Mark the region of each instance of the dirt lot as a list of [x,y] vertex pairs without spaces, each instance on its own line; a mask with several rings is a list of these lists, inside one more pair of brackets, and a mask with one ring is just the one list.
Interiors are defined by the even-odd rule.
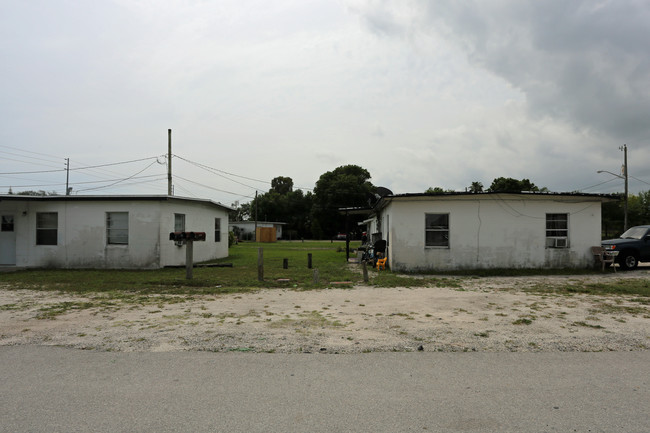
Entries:
[[40,344],[109,351],[184,351],[188,350],[227,351],[340,353],[386,351],[614,351],[647,350],[650,346],[650,308],[648,302],[630,297],[545,293],[533,289],[540,286],[551,288],[562,285],[635,278],[650,279],[650,268],[632,272],[606,273],[595,276],[472,278],[459,278],[449,281],[448,287],[412,288],[389,288],[357,287],[350,289],[333,288],[315,291],[300,291],[277,289],[241,294],[201,296],[151,296],[120,300],[97,297],[76,297],[64,294],[34,291],[12,291],[0,286],[0,345]]

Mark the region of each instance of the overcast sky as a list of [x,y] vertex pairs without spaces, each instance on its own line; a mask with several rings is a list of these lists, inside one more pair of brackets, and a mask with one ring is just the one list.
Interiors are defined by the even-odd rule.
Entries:
[[[163,0],[0,0],[0,193],[30,189],[65,192],[65,172],[23,173],[64,168],[64,158],[70,158],[72,194],[165,194],[167,190],[165,160],[168,128],[173,130],[173,161],[175,194],[211,199],[226,204],[249,201],[256,191],[267,191],[272,177],[290,176],[298,187],[313,188],[320,175],[346,163],[359,165],[370,171],[373,183],[399,193],[421,192],[434,186],[461,191],[477,180],[487,188],[495,177],[526,178],[553,191],[622,192],[623,181],[598,169],[620,174],[624,156],[619,147],[627,143],[631,193],[650,190],[650,2],[645,0],[581,1],[327,0]],[[140,161],[87,170],[77,168],[135,160]]]

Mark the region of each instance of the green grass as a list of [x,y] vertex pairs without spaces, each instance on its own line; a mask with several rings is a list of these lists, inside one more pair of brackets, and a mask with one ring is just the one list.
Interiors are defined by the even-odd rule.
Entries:
[[[290,288],[300,290],[330,287],[331,283],[350,281],[353,285],[362,281],[362,275],[347,265],[343,242],[280,242],[267,244],[251,243],[241,243],[230,248],[230,257],[208,263],[232,263],[233,267],[193,268],[193,279],[187,281],[184,268],[172,268],[153,270],[72,270],[50,269],[26,270],[0,274],[0,285],[7,289],[25,289],[85,293],[104,293],[108,298],[123,297],[134,298],[136,294],[143,295],[155,294],[172,295],[233,293],[251,291],[263,288]],[[257,257],[259,247],[263,247],[264,265],[264,281],[258,281]],[[313,280],[314,269],[318,269],[319,281],[316,285]],[[307,268],[309,252],[312,254],[312,269]],[[286,257],[289,264],[288,269],[283,269],[283,261]],[[336,287],[352,286],[343,284]]]
[[[307,290],[334,287],[344,288],[363,283],[360,266],[346,263],[345,242],[315,241],[305,242],[241,243],[230,248],[229,257],[209,262],[218,264],[233,263],[233,267],[194,268],[192,281],[185,279],[185,268],[149,270],[73,270],[45,269],[0,273],[0,286],[6,289],[30,289],[92,294],[102,307],[109,308],[108,300],[124,301],[135,304],[151,304],[153,294],[161,304],[182,301],[181,295],[204,294],[238,293],[258,290],[262,288],[287,288],[295,290]],[[424,276],[369,269],[369,285],[376,287],[447,287],[461,289],[463,280],[485,276],[510,276],[557,275],[568,274],[569,270],[471,270]],[[528,290],[537,292],[570,294],[577,293],[608,295],[634,295],[636,302],[647,305],[650,301],[650,281],[639,279],[629,279],[595,284],[569,283],[562,286],[549,286],[541,285]],[[257,260],[259,247],[263,248],[264,262],[264,282],[257,279]],[[319,283],[313,282],[314,268],[319,270]],[[572,269],[571,274],[594,274],[594,270],[580,272]],[[308,256],[311,252],[313,269],[307,268]],[[288,259],[289,269],[283,269],[283,259]],[[66,309],[84,308],[75,304]],[[359,247],[359,242],[351,243],[351,248]],[[10,309],[19,307],[9,305],[1,308]],[[332,284],[349,281],[348,284]]]

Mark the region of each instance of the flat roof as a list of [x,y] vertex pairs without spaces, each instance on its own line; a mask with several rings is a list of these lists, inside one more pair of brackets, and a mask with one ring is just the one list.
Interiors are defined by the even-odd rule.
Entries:
[[66,195],[27,195],[5,194],[0,196],[0,201],[72,201],[70,202],[79,201],[183,201],[201,203],[221,207],[228,210],[233,208],[208,199],[202,199],[178,196],[160,195]]

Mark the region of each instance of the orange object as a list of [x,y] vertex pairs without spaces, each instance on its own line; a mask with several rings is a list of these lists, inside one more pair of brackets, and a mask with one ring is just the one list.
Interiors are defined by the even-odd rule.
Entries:
[[385,258],[378,259],[376,264],[377,270],[385,270],[387,257],[383,257]]

